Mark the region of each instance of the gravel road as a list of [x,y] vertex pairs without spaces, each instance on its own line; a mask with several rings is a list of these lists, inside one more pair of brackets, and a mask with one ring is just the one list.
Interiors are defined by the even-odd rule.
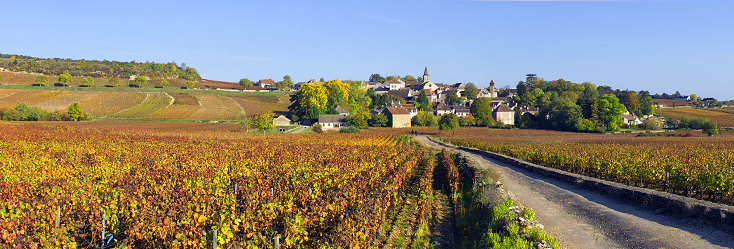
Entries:
[[418,140],[432,147],[452,149],[461,153],[478,162],[481,167],[490,168],[501,174],[500,180],[505,186],[522,204],[535,210],[537,220],[545,226],[545,230],[557,238],[563,248],[734,248],[734,235],[709,225],[705,222],[693,218],[677,217],[657,213],[653,210],[616,200],[599,193],[579,188],[573,184],[553,178],[548,178],[486,156],[442,146],[421,135]]

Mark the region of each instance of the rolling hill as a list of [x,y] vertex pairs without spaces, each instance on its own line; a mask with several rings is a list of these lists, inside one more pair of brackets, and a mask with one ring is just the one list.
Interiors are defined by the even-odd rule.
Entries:
[[0,108],[12,108],[18,103],[22,102],[48,111],[63,110],[73,103],[77,102],[83,107],[84,111],[94,118],[105,119],[181,120],[239,120],[246,116],[250,117],[270,112],[280,115],[287,113],[287,108],[290,104],[289,94],[281,93],[253,93],[234,91],[221,91],[209,89],[184,89],[168,87],[158,88],[148,86],[140,88],[119,87],[111,88],[99,86],[87,87],[63,87],[19,85],[0,85]]

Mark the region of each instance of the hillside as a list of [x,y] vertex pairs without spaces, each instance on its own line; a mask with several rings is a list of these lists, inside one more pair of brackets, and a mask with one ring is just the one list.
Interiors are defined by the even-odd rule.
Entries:
[[0,108],[12,108],[18,103],[22,102],[48,111],[63,110],[73,103],[77,102],[83,107],[84,111],[94,118],[111,119],[187,120],[239,120],[246,116],[250,117],[270,112],[280,115],[285,114],[290,103],[288,94],[276,93],[248,93],[228,91],[185,89],[167,87],[163,88],[145,87],[140,88],[118,87],[114,88],[102,87],[63,87],[43,86],[39,87],[27,86],[15,86],[1,85],[0,90]]
[[674,108],[662,108],[656,110],[656,114],[667,118],[678,119],[684,116],[690,119],[702,117],[706,118],[718,124],[719,127],[734,127],[734,109],[724,108],[702,108],[680,107]]
[[165,63],[145,62],[143,63],[134,61],[128,62],[88,60],[78,60],[55,58],[39,58],[20,55],[0,54],[0,67],[12,72],[23,72],[57,76],[63,73],[68,73],[75,77],[88,76],[96,78],[105,77],[109,78],[114,77],[123,79],[127,79],[131,76],[136,75],[142,75],[152,79],[180,79],[190,81],[197,81],[202,79],[196,69],[186,66],[184,62],[180,66],[173,62]]

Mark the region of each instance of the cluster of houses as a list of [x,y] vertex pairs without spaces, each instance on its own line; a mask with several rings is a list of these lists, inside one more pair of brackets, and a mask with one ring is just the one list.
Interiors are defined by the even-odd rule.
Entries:
[[[459,97],[465,97],[465,84],[459,83],[448,85],[437,83],[432,83],[426,67],[423,76],[423,82],[411,81],[404,81],[398,78],[383,82],[367,82],[366,87],[371,89],[377,94],[387,94],[393,97],[404,100],[407,104],[393,101],[371,111],[372,114],[383,114],[387,116],[393,128],[410,127],[412,118],[418,114],[418,110],[414,104],[421,92],[425,93],[431,103],[436,103],[433,114],[439,116],[451,113],[461,117],[465,117],[471,114],[470,107],[473,100],[468,100],[462,105],[450,105],[445,103],[446,98],[451,94],[455,94]],[[498,97],[499,89],[495,88],[495,84],[492,80],[488,88],[480,89],[476,97],[488,97],[492,99],[493,115],[496,120],[508,125],[514,125],[515,115],[515,110],[519,109],[521,114],[528,113],[537,114],[538,107],[519,106],[512,98],[516,92],[511,90],[506,97]],[[326,115],[319,115],[319,123],[323,129],[332,129],[346,126],[344,119],[348,112],[338,114]]]
[[[377,94],[386,94],[405,101],[392,101],[378,108],[371,110],[371,114],[384,114],[390,121],[391,127],[396,128],[410,127],[412,118],[419,114],[415,104],[421,92],[425,92],[429,100],[435,107],[432,111],[434,115],[439,116],[447,114],[454,114],[460,117],[465,117],[471,114],[470,107],[473,101],[468,98],[464,104],[456,105],[447,104],[445,100],[451,93],[459,97],[466,97],[465,84],[459,83],[449,85],[437,83],[432,83],[426,67],[423,76],[423,82],[411,81],[404,81],[398,78],[383,82],[366,82],[365,87],[371,89]],[[507,96],[499,97],[499,89],[495,88],[495,84],[492,80],[487,88],[480,89],[475,98],[487,97],[491,98],[492,114],[495,120],[507,125],[514,125],[516,110],[522,115],[526,113],[538,114],[539,108],[531,106],[522,106],[513,100],[517,89],[508,89]],[[325,114],[319,115],[319,123],[324,130],[337,129],[348,126],[345,119],[350,113],[339,105],[336,109],[339,114]],[[630,126],[642,124],[641,120],[633,114],[625,112],[622,116],[624,122]],[[259,81],[258,86],[265,88],[276,83],[271,79]],[[303,84],[308,82],[301,82],[294,85],[292,90],[296,90]],[[312,80],[307,83],[320,83]]]

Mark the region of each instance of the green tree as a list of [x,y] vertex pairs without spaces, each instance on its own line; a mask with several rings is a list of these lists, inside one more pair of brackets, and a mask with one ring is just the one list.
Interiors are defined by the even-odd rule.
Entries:
[[706,121],[702,126],[702,132],[707,134],[708,136],[712,136],[718,134],[718,128],[716,123],[710,121]]
[[427,111],[431,109],[431,105],[430,101],[427,96],[425,92],[425,90],[421,90],[420,94],[419,95],[415,104],[417,109],[423,111]]
[[416,81],[416,78],[414,76],[410,75],[406,75],[404,78],[406,82],[409,81]]
[[256,84],[257,83],[250,80],[248,78],[244,78],[239,81],[239,83],[240,85],[246,88]]
[[690,97],[690,101],[693,103],[697,103],[698,101],[698,96],[695,94],[691,94]]
[[18,116],[18,120],[23,121],[39,121],[43,119],[43,112],[44,111],[39,108],[34,106],[30,106],[25,103],[21,102],[17,103],[14,109],[16,113]]
[[451,105],[459,105],[463,103],[461,99],[456,93],[452,92],[448,94],[447,94],[444,100],[445,103]]
[[494,121],[492,114],[493,109],[491,102],[491,98],[483,97],[475,99],[470,108],[471,114],[475,118],[477,125],[483,126],[487,126],[491,125]]
[[48,76],[44,75],[39,75],[35,77],[35,83],[43,84],[48,82]]
[[639,92],[638,93],[638,101],[640,105],[640,114],[645,115],[651,115],[655,113],[655,106],[650,95],[648,91],[641,91]]
[[475,84],[470,82],[466,84],[463,94],[467,99],[471,100],[476,99],[479,92],[479,90],[475,85]]
[[58,79],[58,82],[64,84],[72,84],[73,78],[71,74],[67,73],[64,73],[60,75]]
[[274,125],[273,122],[274,117],[273,113],[268,112],[268,113],[263,114],[255,117],[253,121],[253,123],[254,127],[261,131],[272,129]]
[[432,114],[422,110],[418,112],[418,114],[411,119],[411,124],[414,126],[435,126],[437,125],[437,121],[436,117]]
[[139,86],[141,86],[141,87],[147,83],[147,79],[146,77],[141,75],[137,75],[134,80],[134,83]]
[[293,85],[293,82],[290,76],[289,75],[285,75],[283,78],[283,80],[276,83],[275,86],[280,89],[282,89],[290,87]]
[[171,84],[166,80],[164,79],[159,83],[163,86],[168,86]]
[[440,131],[441,130],[451,130],[453,131],[459,127],[459,123],[458,116],[452,113],[442,115],[438,123]]
[[598,90],[597,90],[596,86],[588,82],[584,84],[585,90],[584,88],[583,96],[578,99],[578,105],[581,107],[583,116],[584,118],[589,119],[591,118],[593,111],[592,105],[598,100],[599,96]]
[[386,79],[379,74],[372,74],[370,77],[369,81],[372,82],[384,82],[385,80]]
[[623,122],[621,114],[627,111],[624,105],[620,103],[618,99],[615,95],[611,94],[606,94],[599,98],[596,104],[597,112],[597,122],[605,127],[608,131],[618,130],[620,126]]
[[4,81],[4,77],[1,73],[0,76],[0,82]]
[[191,81],[187,81],[186,84],[187,87],[190,88],[194,88],[195,86],[195,82]]
[[385,114],[380,113],[378,114],[373,114],[371,121],[372,125],[372,126],[379,127],[384,127],[388,125],[389,120]]
[[325,80],[322,76],[322,78],[320,78],[319,82],[325,82]]
[[68,107],[67,110],[68,115],[70,119],[77,121],[82,120],[86,117],[85,116],[84,112],[81,106],[77,103],[74,103]]
[[367,127],[367,120],[361,115],[350,115],[345,118],[346,123],[350,126],[360,129],[363,129]]
[[94,80],[93,78],[88,76],[89,77],[85,77],[83,81],[83,84],[86,85],[90,86],[94,84]]

